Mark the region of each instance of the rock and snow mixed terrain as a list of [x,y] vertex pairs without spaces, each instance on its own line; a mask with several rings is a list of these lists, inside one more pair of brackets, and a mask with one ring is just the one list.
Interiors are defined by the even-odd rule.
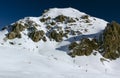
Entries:
[[120,68],[119,69],[120,60],[119,58],[115,60],[103,59],[103,56],[98,52],[94,50],[92,54],[88,56],[77,56],[74,58],[71,57],[66,53],[69,52],[68,45],[72,42],[80,40],[83,37],[89,37],[89,39],[95,38],[99,36],[105,28],[107,23],[107,22],[101,19],[88,15],[77,10],[72,8],[60,8],[62,9],[57,8],[53,8],[46,11],[44,12],[42,16],[38,17],[27,17],[16,22],[4,28],[3,29],[0,33],[0,78],[50,78],[48,77],[55,78],[94,78],[92,77],[99,78],[119,78]]

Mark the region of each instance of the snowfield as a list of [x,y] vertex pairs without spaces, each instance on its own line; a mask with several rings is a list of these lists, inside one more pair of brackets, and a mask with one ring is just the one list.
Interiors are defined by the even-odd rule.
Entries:
[[[47,42],[40,41],[38,42],[33,42],[27,35],[26,37],[27,31],[28,30],[21,32],[22,38],[18,39],[18,38],[11,40],[5,39],[5,35],[9,32],[6,30],[2,30],[4,31],[0,31],[0,78],[120,78],[120,58],[116,60],[112,60],[112,61],[107,59],[104,61],[101,60],[101,58],[104,58],[97,52],[94,51],[92,52],[97,54],[95,55],[93,54],[89,56],[78,56],[74,58],[73,58],[68,55],[67,54],[68,48],[67,50],[68,44],[69,44],[73,41],[74,41],[73,36],[69,35],[69,37],[68,39],[64,38],[65,39],[61,42],[50,41],[49,38]],[[96,37],[105,27],[107,23],[107,22],[101,19],[89,16],[90,23],[89,24],[84,22],[81,18],[79,22],[78,20],[74,26],[73,24],[71,29],[76,31],[77,30],[81,31],[83,33],[79,37],[86,36],[92,37],[90,36]],[[45,13],[40,17],[27,17],[18,21],[24,23],[31,20],[39,25],[38,30],[44,30],[46,33],[47,31],[44,24],[43,23],[38,20],[44,16],[45,17],[51,16],[49,17],[54,18],[57,16],[62,14],[63,15],[68,16],[74,18],[78,17],[79,19],[82,15],[86,15],[86,14],[72,8],[66,8],[62,9],[55,8],[51,9],[46,13]],[[67,26],[69,26],[69,24],[59,24],[59,26],[63,27],[63,29]],[[88,31],[86,32],[82,30],[86,29],[86,27]],[[75,26],[78,25],[79,26],[81,27],[79,27]],[[11,42],[15,44],[10,44]]]
[[99,78],[119,78],[120,74],[119,76],[120,70],[119,66],[120,62],[119,63],[120,59],[118,59],[115,61],[106,62],[102,63],[100,60],[100,56],[101,57],[98,53],[96,56],[92,55],[88,57],[84,56],[80,57],[72,58],[67,55],[63,52],[54,50],[48,51],[44,51],[45,53],[49,53],[49,55],[45,54],[44,55],[42,54],[37,53],[28,51],[28,50],[21,49],[11,48],[0,46],[0,78],[50,78],[48,77],[55,78],[94,78],[92,77]]

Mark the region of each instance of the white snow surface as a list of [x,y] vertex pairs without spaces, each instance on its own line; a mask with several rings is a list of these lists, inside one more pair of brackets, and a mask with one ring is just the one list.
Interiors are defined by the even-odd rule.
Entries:
[[43,15],[45,16],[49,16],[53,18],[59,15],[64,15],[70,17],[79,17],[83,15],[87,15],[86,14],[77,10],[73,8],[52,8],[51,10],[50,8],[48,12]]
[[[70,41],[65,39],[61,42],[49,41],[49,40],[46,42],[40,41],[36,43],[34,42],[29,38],[25,35],[28,32],[26,30],[22,32],[21,31],[22,37],[21,39],[6,40],[4,35],[8,33],[7,29],[2,31],[0,31],[0,78],[51,78],[49,77],[54,78],[120,78],[120,74],[119,76],[120,70],[120,66],[119,68],[120,63],[120,59],[114,60],[112,61],[107,59],[107,61],[101,62],[99,59],[103,57],[97,52],[97,54],[96,56],[92,54],[93,55],[87,56],[78,56],[74,58],[72,58],[66,53],[67,49],[63,46],[68,46],[66,45],[70,44]],[[16,22],[19,22],[23,23],[23,24],[29,20],[33,21],[39,25],[38,30],[44,30],[46,33],[45,25],[41,22],[38,20],[44,16],[48,17],[49,16],[53,18],[54,18],[57,16],[62,14],[63,15],[75,18],[79,18],[83,15],[87,15],[86,14],[78,11],[78,10],[71,8],[52,8],[54,9],[50,9],[47,13],[43,14],[43,16],[39,17],[27,17]],[[89,20],[92,21],[88,24],[80,21],[85,21],[81,19],[75,23],[78,25],[80,25],[80,27],[73,26],[72,30],[77,30],[82,31],[82,34],[85,35],[89,35],[93,34],[98,33],[104,29],[106,25],[107,22],[101,19],[89,16]],[[87,32],[80,30],[82,29],[86,29],[87,27],[88,31]],[[67,25],[64,24],[60,24],[63,28]],[[12,42],[15,44],[13,45],[12,45],[8,42]],[[59,48],[63,49],[61,50],[57,49]],[[70,38],[73,36],[69,36]],[[67,24],[68,26],[70,25],[68,24]]]

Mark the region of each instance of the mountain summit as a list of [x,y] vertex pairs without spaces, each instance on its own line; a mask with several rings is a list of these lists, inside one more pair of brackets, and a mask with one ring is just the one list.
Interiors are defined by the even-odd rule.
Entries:
[[[88,76],[92,77],[96,77],[96,74],[101,77],[113,78],[114,77],[111,73],[115,75],[116,78],[120,78],[117,69],[119,69],[118,63],[119,59],[116,59],[120,57],[119,48],[120,44],[116,44],[119,43],[119,37],[120,33],[119,32],[120,28],[118,23],[114,22],[110,23],[99,18],[94,17],[87,14],[79,11],[73,8],[51,8],[53,9],[45,10],[44,13],[39,17],[26,17],[23,19],[21,19],[12,24],[5,27],[0,32],[0,60],[1,62],[3,58],[3,63],[1,63],[0,69],[2,69],[2,71],[0,71],[0,77],[6,78],[7,76],[10,78],[47,78],[52,75],[52,78],[79,78],[81,77],[88,78]],[[111,60],[115,60],[116,61],[111,61]],[[113,43],[115,43],[113,46]],[[81,75],[79,74],[82,73]]]
[[[55,43],[54,47],[58,48],[60,50],[61,45],[64,46],[66,45],[66,50],[64,51],[68,51],[67,49],[68,45],[72,42],[77,41],[83,38],[82,36],[87,37],[97,38],[101,32],[102,31],[104,30],[107,23],[107,22],[101,19],[94,17],[93,17],[89,15],[72,8],[52,8],[54,9],[45,10],[41,17],[26,17],[23,19],[18,20],[17,22],[13,23],[10,25],[4,28],[3,29],[4,32],[6,32],[3,38],[1,38],[1,40],[4,44],[4,46],[11,45],[10,43],[12,42],[13,44],[18,46],[20,48],[21,46],[21,48],[25,47],[26,49],[33,50],[37,50],[36,47],[41,47],[42,44],[42,47],[47,45],[50,43]],[[64,45],[60,44],[63,42],[67,43]],[[31,44],[30,46],[26,46],[29,44]],[[59,46],[58,44],[59,42]],[[63,50],[62,48],[61,50]],[[22,45],[19,45],[20,44]]]

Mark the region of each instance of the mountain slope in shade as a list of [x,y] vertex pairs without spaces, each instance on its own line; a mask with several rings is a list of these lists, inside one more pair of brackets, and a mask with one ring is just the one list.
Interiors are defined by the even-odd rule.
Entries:
[[[89,15],[72,8],[55,8],[45,11],[42,16],[38,17],[26,17],[14,23],[0,31],[0,77],[3,78],[46,78],[50,77],[55,78],[94,78],[92,77],[99,78],[119,78],[119,72],[120,74],[119,67],[119,61],[120,59],[114,60],[116,61],[111,61],[107,59],[100,59],[103,58],[98,52],[94,51],[93,52],[90,56],[78,56],[74,58],[71,58],[68,54],[67,56],[68,49],[68,45],[72,42],[77,41],[83,38],[87,37],[91,39],[93,38],[97,38],[101,32],[105,29],[107,22],[103,20]],[[41,31],[45,32],[41,35]],[[36,35],[36,33],[38,34],[40,35]],[[96,55],[93,54],[96,53]]]

